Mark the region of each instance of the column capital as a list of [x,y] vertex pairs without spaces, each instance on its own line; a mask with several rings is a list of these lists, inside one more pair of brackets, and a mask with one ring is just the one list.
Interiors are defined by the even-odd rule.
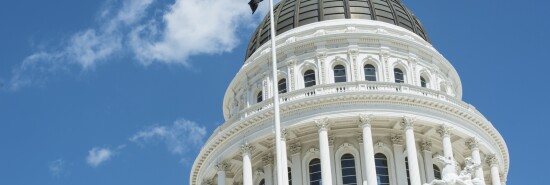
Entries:
[[498,166],[498,159],[495,154],[491,154],[486,157],[486,161],[487,165],[491,167]]
[[403,136],[399,134],[392,134],[390,137],[391,140],[394,145],[403,145]]
[[262,156],[262,161],[264,164],[264,166],[272,165],[273,163],[273,157],[272,157],[268,155],[267,155],[263,157]]
[[330,129],[330,125],[328,117],[324,117],[324,118],[314,120],[315,124],[319,130],[320,131],[325,130],[325,131]]
[[225,171],[230,167],[228,163],[224,161],[220,161],[222,162],[218,162],[215,166],[215,168],[216,168],[218,172],[223,171]]
[[297,143],[295,143],[291,145],[290,145],[289,149],[290,147],[290,151],[292,155],[299,154],[301,151],[301,145],[298,141]]
[[437,130],[437,131],[441,136],[442,137],[450,137],[451,135],[452,127],[444,124],[442,124]]
[[402,118],[401,125],[404,129],[404,130],[413,129],[414,125],[414,123],[416,120],[417,119],[413,117],[409,117],[405,116]]
[[423,139],[420,144],[421,150],[424,151],[431,151],[432,143],[431,141],[424,139]]
[[253,145],[246,143],[242,145],[241,148],[241,154],[243,155],[247,154],[251,154],[255,149],[255,147]]
[[470,138],[465,141],[465,145],[471,150],[479,149],[479,145],[480,141],[476,137],[472,137]]
[[287,139],[288,134],[288,130],[286,128],[282,128],[281,131],[281,139],[282,141],[286,141]]
[[371,127],[371,124],[373,119],[373,115],[371,114],[361,114],[359,115],[360,121],[359,127],[362,128],[367,127]]

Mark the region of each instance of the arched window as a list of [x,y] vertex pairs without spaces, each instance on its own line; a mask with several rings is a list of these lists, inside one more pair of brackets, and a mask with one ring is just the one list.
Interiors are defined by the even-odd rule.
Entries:
[[406,169],[407,179],[408,185],[411,185],[410,178],[409,168],[408,157],[406,157],[405,160]]
[[289,167],[287,168],[288,172],[288,182],[289,180],[288,185],[292,185],[292,179],[291,168]]
[[375,154],[375,162],[377,177],[378,185],[389,185],[390,183],[389,176],[388,163],[387,159],[385,155],[380,153],[376,153],[378,154]]
[[260,185],[265,185],[265,181],[266,180],[262,179],[259,184]]
[[258,92],[256,99],[257,97],[257,103],[259,103],[263,101],[263,95],[261,90],[260,92]]
[[345,67],[341,65],[336,65],[333,70],[334,72],[334,79],[335,83],[344,82],[346,82],[347,81]]
[[426,89],[427,85],[427,80],[423,77],[422,76],[420,77],[421,87],[425,87]]
[[304,85],[306,88],[309,87],[316,85],[316,81],[315,72],[314,70],[307,70],[304,74]]
[[346,154],[341,157],[341,161],[342,179],[343,185],[356,185],[357,183],[356,170],[354,156],[350,154]]
[[438,166],[434,165],[433,164],[434,175],[435,179],[441,180],[441,171]]
[[403,71],[397,68],[394,68],[394,71],[395,83],[404,83],[404,75]]
[[284,78],[278,81],[278,88],[279,94],[286,93],[287,91],[287,83],[285,78]]
[[310,185],[321,185],[321,178],[322,180],[321,171],[321,163],[320,159],[317,158],[310,160],[309,167]]
[[368,64],[364,66],[364,70],[365,78],[366,81],[376,81],[376,70],[374,66],[370,64]]

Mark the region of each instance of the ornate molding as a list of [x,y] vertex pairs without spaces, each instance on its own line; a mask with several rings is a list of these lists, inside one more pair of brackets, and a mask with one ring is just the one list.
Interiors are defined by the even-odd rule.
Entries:
[[414,127],[414,123],[416,120],[417,119],[413,117],[403,116],[402,120],[401,125],[404,129],[404,130],[413,129]]
[[267,155],[263,157],[262,158],[262,162],[263,162],[265,166],[273,164],[273,157],[272,157],[268,155]]
[[403,145],[403,136],[399,134],[392,134],[390,137],[391,140],[394,145]]
[[371,124],[373,119],[373,115],[371,114],[365,115],[367,114],[360,114],[359,117],[360,118],[360,122],[359,127],[362,128],[367,127],[371,127]]
[[378,141],[375,145],[377,147],[381,148],[385,146],[385,145],[382,141]]
[[249,154],[249,155],[253,153],[252,152],[256,149],[255,148],[253,145],[246,143],[242,145],[241,148],[241,153],[242,155]]
[[441,136],[442,137],[450,137],[451,135],[452,127],[444,124],[440,126],[437,130],[437,131]]
[[213,182],[211,180],[207,179],[203,180],[201,184],[204,185],[213,185]]
[[328,130],[330,129],[330,125],[328,117],[324,117],[324,118],[314,120],[315,124],[319,130],[320,131],[324,130]]
[[329,136],[329,146],[334,146],[334,142],[335,140],[334,136]]
[[301,151],[301,144],[299,143],[295,143],[289,146],[290,150],[290,151],[292,155],[299,154]]
[[421,150],[424,151],[431,151],[432,143],[431,141],[424,139],[423,139],[420,144]]
[[346,142],[344,143],[337,148],[340,149],[347,149],[352,148],[354,147],[350,144]]
[[479,139],[476,138],[476,137],[472,137],[470,138],[465,141],[465,145],[471,150],[479,149],[479,145],[480,143]]
[[360,133],[357,137],[357,141],[360,143],[363,143],[363,135],[361,134]]
[[223,161],[219,162],[215,165],[215,167],[217,170],[218,171],[224,171],[228,170],[230,166],[229,165],[227,162]]
[[308,152],[313,154],[318,153],[321,151],[317,148],[311,147],[308,151]]
[[256,172],[257,175],[260,176],[264,176],[264,170],[262,169],[257,169]]

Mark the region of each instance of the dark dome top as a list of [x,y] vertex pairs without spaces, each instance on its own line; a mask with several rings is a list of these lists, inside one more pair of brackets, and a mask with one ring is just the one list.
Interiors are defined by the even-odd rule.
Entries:
[[[423,27],[415,16],[398,0],[282,0],[274,7],[276,35],[278,35],[294,28],[311,23],[335,19],[364,19],[381,21],[399,26],[407,29],[415,33],[429,42],[429,39]],[[269,13],[259,25],[252,37],[248,46],[246,59],[259,47],[270,39],[270,19]]]

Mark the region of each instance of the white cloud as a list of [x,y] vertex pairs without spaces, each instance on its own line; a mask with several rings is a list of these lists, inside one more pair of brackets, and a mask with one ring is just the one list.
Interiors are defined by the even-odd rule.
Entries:
[[204,141],[206,134],[206,128],[201,126],[194,122],[184,119],[180,119],[175,121],[172,125],[168,126],[154,126],[145,130],[139,132],[130,137],[129,140],[136,143],[141,144],[149,143],[154,141],[158,141],[163,142],[171,153],[181,155],[185,154],[190,151],[197,148],[201,147]]
[[105,148],[94,147],[88,152],[88,156],[86,157],[86,161],[90,166],[94,167],[98,167],[98,166],[112,158],[114,155],[115,154],[111,149]]
[[[144,65],[148,65],[154,62],[190,66],[189,60],[191,56],[206,54],[218,54],[231,51],[239,44],[238,27],[253,28],[255,24],[267,9],[267,2],[262,4],[255,16],[250,16],[251,12],[247,4],[248,0],[175,0],[174,4],[167,6],[151,6],[161,2],[150,0],[109,0],[99,11],[97,19],[97,25],[77,32],[68,37],[65,42],[50,44],[46,48],[58,48],[47,50],[40,50],[29,56],[18,66],[14,68],[11,79],[4,82],[6,87],[12,90],[46,81],[49,77],[60,71],[69,71],[79,68],[86,71],[93,69],[101,62],[108,62],[117,57],[132,57]],[[170,7],[166,9],[156,9],[151,7]]]
[[61,159],[57,159],[49,163],[49,170],[52,176],[55,177],[59,177],[67,173],[66,169],[67,165],[67,163],[65,160]]

